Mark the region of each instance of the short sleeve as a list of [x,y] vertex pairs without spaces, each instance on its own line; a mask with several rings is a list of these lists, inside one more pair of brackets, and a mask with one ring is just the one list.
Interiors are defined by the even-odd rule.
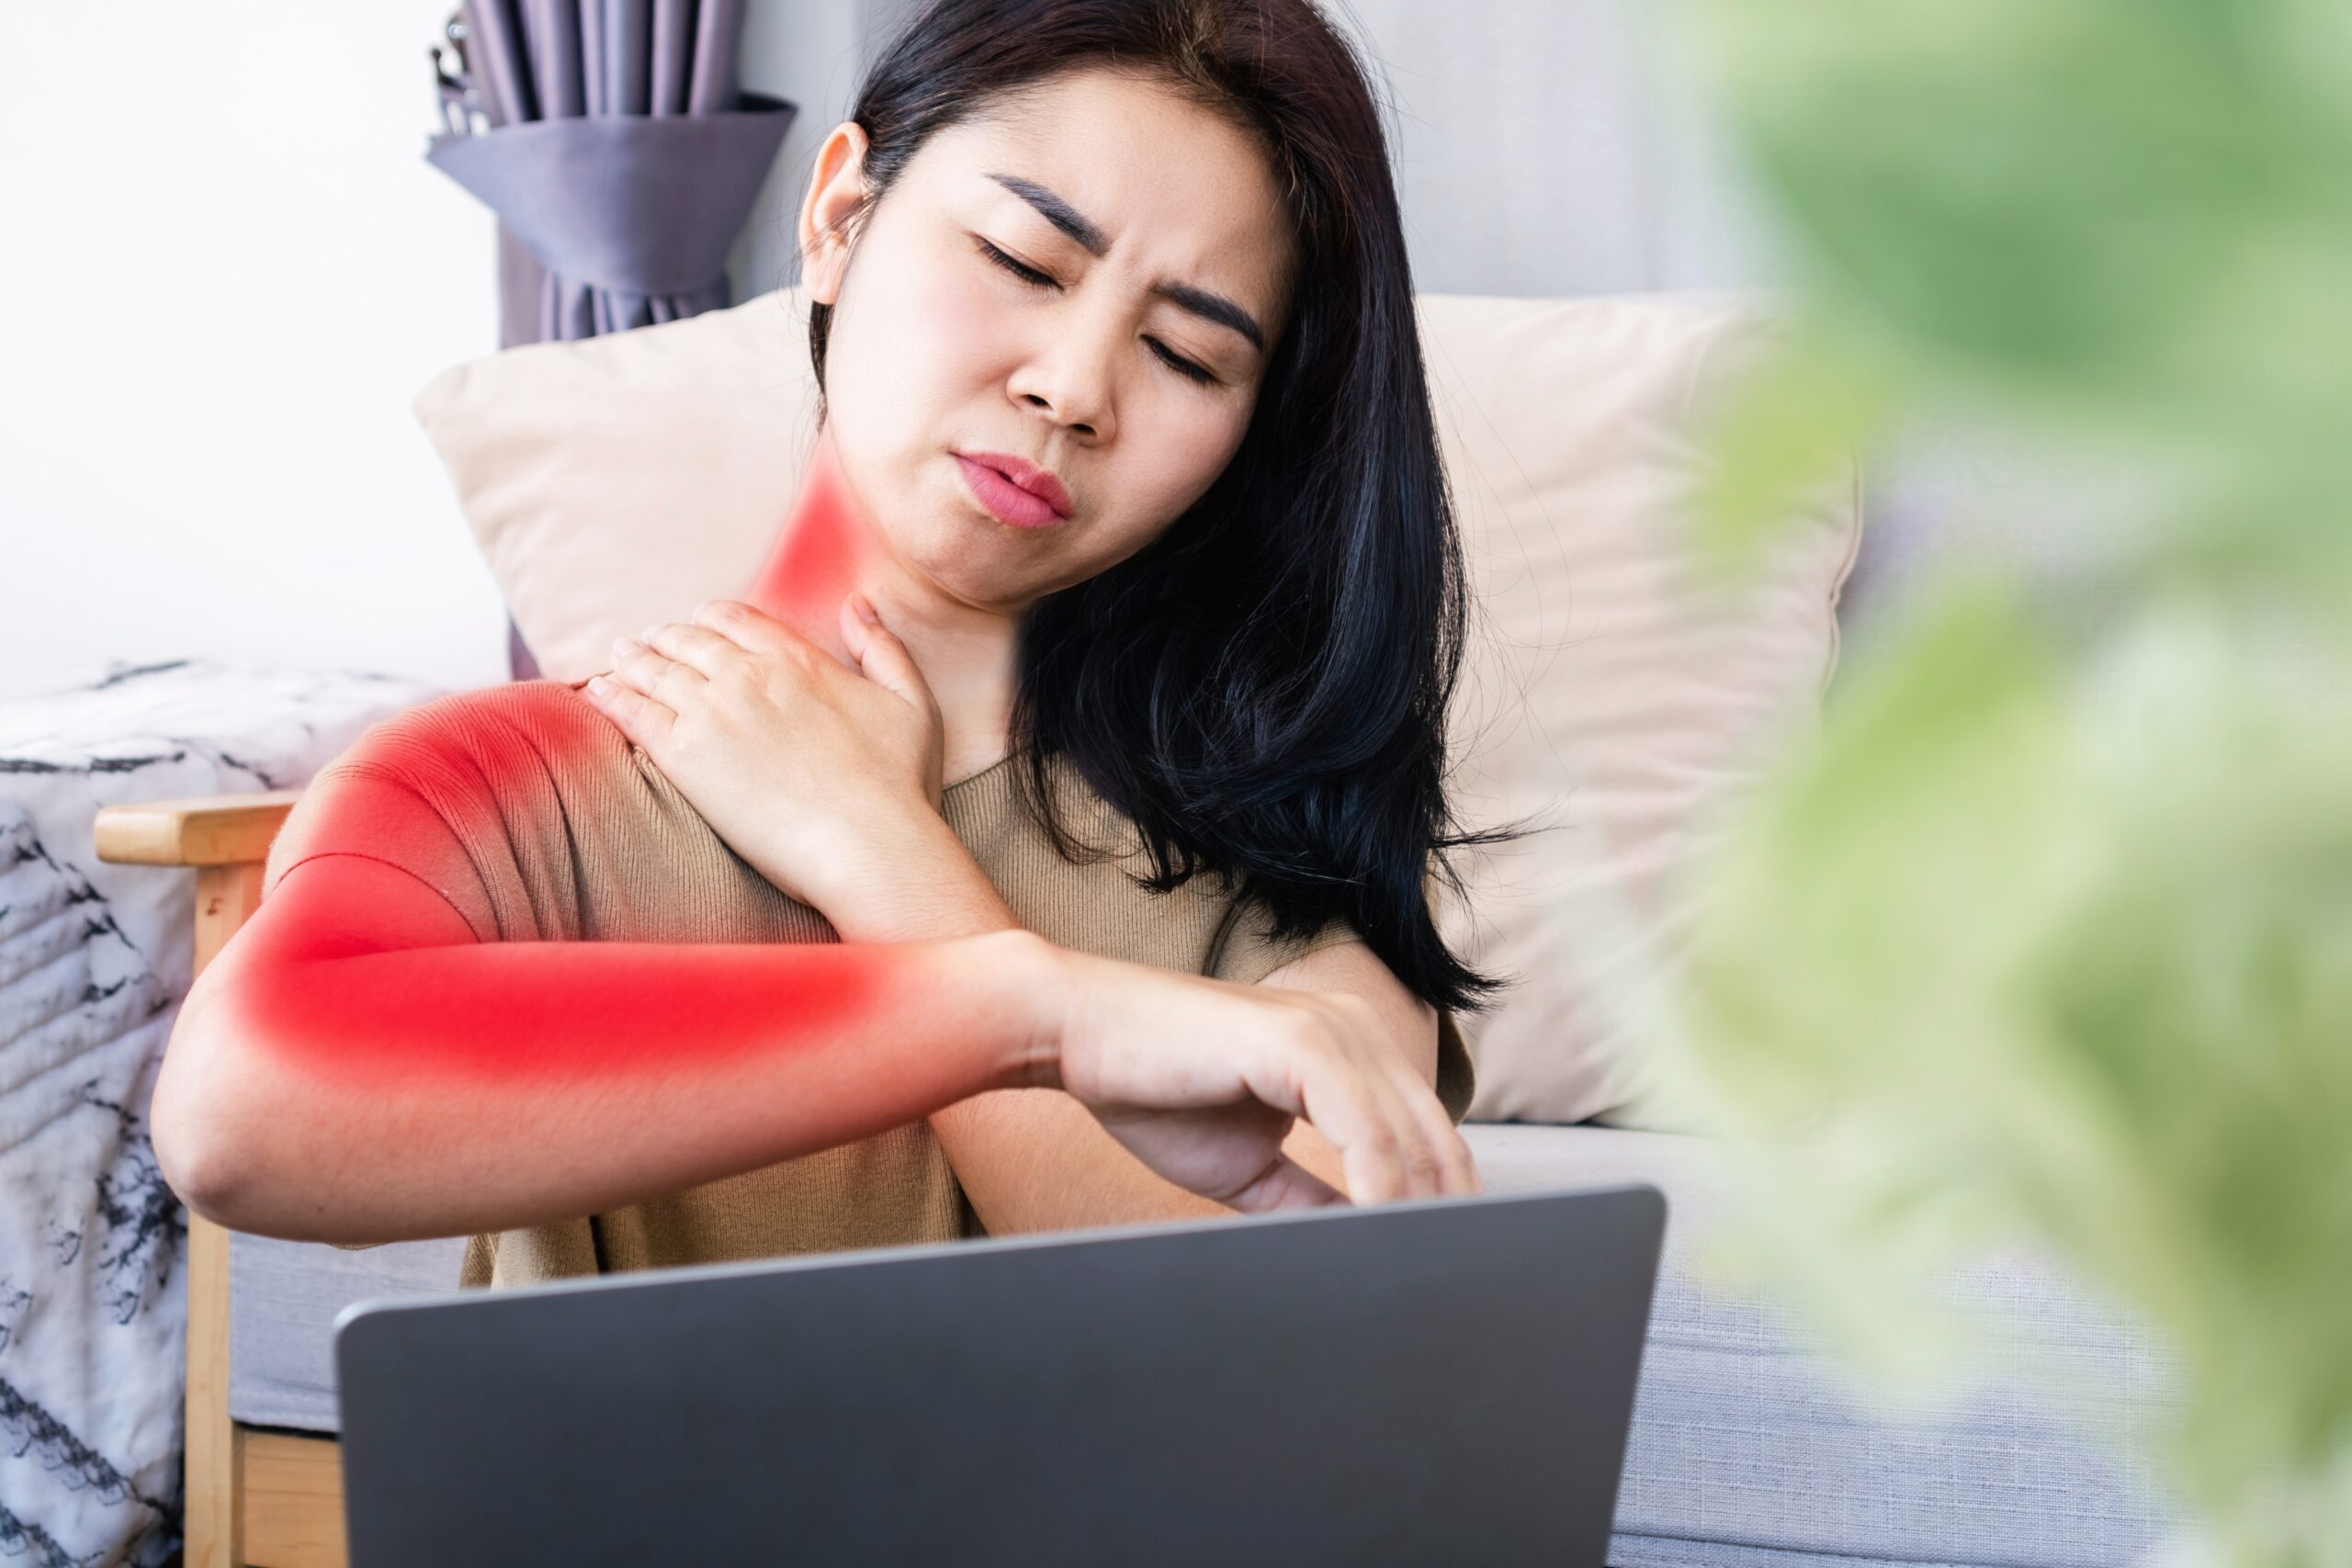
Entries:
[[1319,948],[1361,940],[1359,931],[1344,916],[1333,914],[1317,929],[1297,937],[1277,940],[1270,934],[1271,914],[1261,898],[1237,898],[1227,912],[1213,943],[1206,973],[1209,977],[1253,985],[1290,962]]
[[[313,776],[281,825],[266,858],[261,892],[265,900],[292,869],[306,861],[328,854],[350,854],[376,860],[410,873],[443,895],[481,941],[495,940],[496,929],[490,901],[473,862],[447,818],[400,777],[397,757],[384,754],[403,716],[397,716],[364,731],[342,754]],[[388,1243],[327,1243],[340,1250],[371,1250]]]
[[[446,865],[446,858],[417,852],[420,844],[431,845],[435,836],[428,822],[438,823],[421,800],[379,783],[329,769],[315,776],[281,827],[266,863],[262,891],[264,899],[296,865],[322,855],[357,853],[424,875],[417,867]],[[341,1250],[368,1250],[387,1243],[327,1243]],[[469,916],[479,939],[482,931]]]
[[[490,893],[460,832],[440,807],[402,777],[397,760],[382,756],[381,725],[372,728],[312,779],[283,822],[266,859],[261,893],[265,900],[295,865],[324,854],[351,854],[379,861],[413,874],[441,894],[464,919],[479,942],[497,940],[498,927]],[[495,812],[485,795],[481,809]]]

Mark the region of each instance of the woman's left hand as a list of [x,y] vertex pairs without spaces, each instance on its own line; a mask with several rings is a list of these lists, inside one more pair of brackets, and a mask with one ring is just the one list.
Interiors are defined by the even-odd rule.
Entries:
[[863,595],[850,595],[840,609],[843,642],[858,663],[854,668],[756,606],[727,599],[698,606],[691,622],[650,626],[639,640],[616,639],[614,671],[589,682],[582,693],[655,762],[733,851],[785,894],[820,911],[897,847],[922,841],[940,822],[944,730],[937,702],[903,644],[877,622]]

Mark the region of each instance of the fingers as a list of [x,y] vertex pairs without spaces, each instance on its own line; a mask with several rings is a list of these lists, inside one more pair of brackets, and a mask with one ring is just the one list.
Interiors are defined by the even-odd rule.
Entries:
[[807,653],[818,651],[814,644],[790,625],[743,601],[729,599],[709,600],[697,606],[690,618],[691,623],[747,651],[780,651],[787,649]]
[[609,675],[593,676],[582,690],[582,694],[631,740],[656,753],[662,750],[677,717],[674,710],[630,688]]
[[1411,1195],[1405,1155],[1409,1122],[1392,1088],[1341,1050],[1327,1048],[1307,1052],[1300,1109],[1341,1154],[1349,1198],[1358,1203],[1390,1201]]
[[839,613],[845,642],[864,674],[922,712],[935,713],[935,701],[920,670],[899,638],[881,624],[870,603],[861,594],[846,595]]
[[638,639],[616,638],[612,644],[617,671],[645,676],[639,683],[650,691],[653,682],[667,673],[709,680],[719,676],[724,660],[740,657],[745,649],[720,633],[704,626],[669,623],[647,626]]
[[[1439,1197],[1447,1191],[1447,1177],[1441,1142],[1420,1112],[1420,1102],[1429,1093],[1410,1069],[1389,1051],[1375,1051],[1374,1070],[1386,1097],[1403,1174],[1405,1197],[1416,1199]],[[1438,1119],[1443,1121],[1442,1108],[1437,1107]]]
[[1428,1156],[1419,1130],[1392,1079],[1375,1062],[1360,1062],[1385,1122],[1384,1143],[1394,1185],[1381,1201],[1420,1198],[1434,1195],[1434,1164]]
[[[651,750],[654,736],[666,739],[676,724],[679,713],[692,707],[695,694],[689,687],[706,687],[708,679],[698,670],[673,659],[662,651],[623,637],[613,640],[614,670],[589,687],[586,694],[634,739]],[[667,634],[672,628],[656,626],[648,633]]]
[[1391,1070],[1399,1076],[1399,1093],[1422,1136],[1435,1166],[1436,1194],[1449,1196],[1475,1195],[1484,1189],[1468,1145],[1435,1093],[1408,1065],[1390,1056]]
[[1310,1087],[1306,1115],[1343,1154],[1349,1195],[1358,1203],[1475,1194],[1483,1189],[1468,1148],[1433,1090],[1394,1052],[1377,1046],[1333,1053],[1329,1077]]
[[1366,1143],[1348,1145],[1343,1150],[1344,1169],[1351,1201],[1363,1205],[1393,1201],[1405,1198],[1401,1170],[1393,1144],[1384,1147]]

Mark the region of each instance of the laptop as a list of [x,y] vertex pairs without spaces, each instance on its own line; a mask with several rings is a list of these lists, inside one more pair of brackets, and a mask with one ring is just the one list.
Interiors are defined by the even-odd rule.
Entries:
[[1205,1564],[1604,1563],[1665,1223],[1664,1195],[1640,1184],[1578,1190],[1453,1198],[632,1272],[513,1289],[360,1301],[334,1326],[348,1558],[355,1568],[683,1563]]

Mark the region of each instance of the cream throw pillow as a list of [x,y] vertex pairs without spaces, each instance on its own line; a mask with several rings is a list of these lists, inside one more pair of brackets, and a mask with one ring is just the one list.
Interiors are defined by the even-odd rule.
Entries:
[[1699,436],[1711,400],[1734,382],[1776,329],[1760,299],[1629,296],[1557,301],[1429,297],[1422,301],[1424,346],[1476,602],[1461,686],[1451,714],[1455,810],[1475,828],[1525,818],[1554,825],[1502,847],[1464,852],[1469,909],[1443,899],[1439,922],[1455,953],[1476,968],[1521,977],[1488,1013],[1461,1021],[1478,1071],[1473,1120],[1611,1122],[1664,1129],[1684,1124],[1654,1077],[1649,1006],[1669,983],[1701,893],[1686,874],[1722,811],[1781,747],[1811,735],[1838,653],[1837,602],[1859,547],[1862,513],[1858,469],[1810,496],[1737,592],[1713,592],[1687,533],[1687,507],[1705,458]]
[[[1532,300],[1434,297],[1422,299],[1424,343],[1476,603],[1453,728],[1457,811],[1475,827],[1540,812],[1560,827],[1463,858],[1471,905],[1441,905],[1441,928],[1466,963],[1521,977],[1490,1013],[1459,1021],[1478,1065],[1477,1120],[1670,1120],[1652,1100],[1632,984],[1673,957],[1695,893],[1678,879],[1709,818],[1780,744],[1810,726],[1837,653],[1835,604],[1860,537],[1859,480],[1834,488],[1793,521],[1750,587],[1727,598],[1690,579],[1680,511],[1702,457],[1692,434],[1705,395],[1770,329],[1747,302],[1654,297]],[[570,682],[609,667],[609,640],[747,590],[790,503],[816,429],[803,297],[783,289],[730,309],[606,337],[522,347],[444,371],[413,403],[519,628],[548,676]]]

